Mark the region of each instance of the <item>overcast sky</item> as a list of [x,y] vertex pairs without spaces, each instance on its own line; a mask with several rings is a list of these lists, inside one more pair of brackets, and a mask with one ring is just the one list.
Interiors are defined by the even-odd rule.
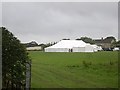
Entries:
[[2,3],[0,1],[0,26],[2,26]]
[[34,40],[38,42],[39,43],[44,43],[58,41],[64,38],[76,39],[82,36],[85,36],[90,37],[95,39],[98,38],[109,36],[114,36],[118,39],[118,3],[116,2],[102,2],[65,2],[43,2],[27,2],[25,3],[21,2],[14,3],[16,2],[4,2],[2,5],[2,24],[10,31],[22,41],[20,42],[28,42]]

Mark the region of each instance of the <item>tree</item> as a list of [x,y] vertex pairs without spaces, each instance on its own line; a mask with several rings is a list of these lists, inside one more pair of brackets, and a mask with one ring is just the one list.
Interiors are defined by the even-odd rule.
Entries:
[[45,48],[53,45],[57,43],[58,42],[50,42],[52,43],[40,44],[37,46],[41,46],[43,52]]
[[46,49],[46,45],[44,44],[43,44],[38,45],[41,46],[42,50],[43,52],[45,47]]
[[15,36],[14,38],[14,35],[5,28],[3,27],[0,28],[2,31],[2,84],[3,88],[25,88],[26,80],[26,63],[29,63],[30,60],[28,56],[28,53],[27,53],[25,48]]
[[116,42],[113,42],[112,45],[114,47],[119,47],[120,49],[120,40]]
[[69,39],[65,38],[61,40],[71,40],[68,38]]
[[81,40],[87,43],[94,44],[95,44],[94,40],[90,39],[92,38],[85,37],[81,37],[80,39],[79,38],[75,40],[77,40]]

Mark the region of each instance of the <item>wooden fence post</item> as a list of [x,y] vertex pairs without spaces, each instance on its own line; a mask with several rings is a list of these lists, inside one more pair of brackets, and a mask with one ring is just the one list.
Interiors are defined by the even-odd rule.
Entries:
[[0,28],[0,90],[2,89],[2,30]]
[[26,64],[26,87],[25,85],[26,89],[26,90],[30,90],[31,84],[31,62],[27,63]]

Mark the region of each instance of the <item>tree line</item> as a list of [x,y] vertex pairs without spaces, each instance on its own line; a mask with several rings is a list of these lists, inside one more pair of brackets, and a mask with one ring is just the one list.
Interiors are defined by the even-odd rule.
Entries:
[[[24,45],[27,47],[36,46],[41,46],[42,50],[41,48],[42,52],[44,49],[45,48],[53,45],[57,43],[58,42],[52,42],[44,44],[42,43],[43,44],[39,44],[34,41],[34,44],[32,44],[33,41]],[[74,40],[81,40],[85,42],[85,43],[96,44],[95,39],[93,39],[89,37],[88,37],[84,36],[86,37],[81,37]],[[113,47],[120,47],[120,40],[116,41],[115,37],[111,36],[109,37],[104,38],[106,39],[110,39],[110,38],[114,39],[114,42],[110,45]],[[68,38],[63,38],[65,39],[61,39],[64,40],[71,40]],[[102,37],[101,41],[103,39],[104,40]]]

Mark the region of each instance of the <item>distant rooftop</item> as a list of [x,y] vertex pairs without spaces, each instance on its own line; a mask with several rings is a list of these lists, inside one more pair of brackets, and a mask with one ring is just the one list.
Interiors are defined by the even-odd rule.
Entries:
[[101,39],[95,39],[95,41],[94,39],[95,43],[110,43],[114,40],[115,42],[115,38],[113,37],[108,37],[104,39],[103,38]]

